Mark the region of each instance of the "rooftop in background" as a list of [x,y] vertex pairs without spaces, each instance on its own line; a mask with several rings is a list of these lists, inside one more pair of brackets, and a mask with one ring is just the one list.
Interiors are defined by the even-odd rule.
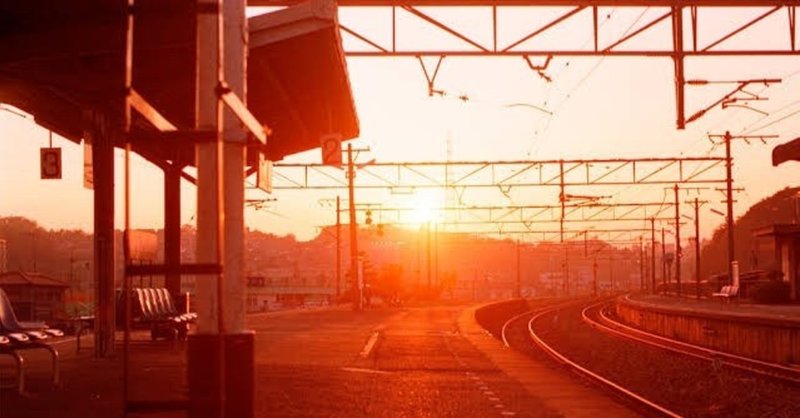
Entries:
[[768,226],[764,227],[754,230],[754,235],[758,237],[765,236],[800,236],[800,224],[775,224]]

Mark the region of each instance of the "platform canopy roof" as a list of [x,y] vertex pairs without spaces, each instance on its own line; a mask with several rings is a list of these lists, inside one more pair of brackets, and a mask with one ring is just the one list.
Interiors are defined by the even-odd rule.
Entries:
[[800,238],[800,225],[796,224],[774,224],[755,229],[753,232],[754,236],[758,237],[775,236],[779,236],[796,237]]
[[777,166],[788,161],[800,161],[800,136],[786,143],[777,146],[773,149],[772,158],[773,166]]
[[[122,126],[124,90],[124,56],[126,0],[5,0],[0,3],[0,100],[33,115],[39,124],[75,142],[81,141],[85,125],[84,110],[100,110],[116,128]],[[344,140],[357,137],[359,129],[338,29],[335,6],[331,0],[315,0],[250,19],[250,50],[247,66],[247,105],[258,120],[272,129],[266,152],[271,159],[278,160],[287,155],[319,147],[320,135],[337,134]],[[196,96],[195,44],[196,30],[195,0],[137,0],[135,4],[133,88],[179,129],[192,129],[194,125]],[[132,149],[154,162],[176,161],[183,165],[194,165],[194,146],[189,140],[163,136],[142,117],[133,115]],[[116,145],[123,146],[124,137],[115,135]]]

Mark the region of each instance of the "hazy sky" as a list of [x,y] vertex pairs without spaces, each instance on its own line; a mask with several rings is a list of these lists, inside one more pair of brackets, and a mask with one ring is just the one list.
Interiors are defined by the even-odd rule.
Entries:
[[[710,146],[706,132],[779,134],[778,144],[800,136],[796,112],[800,111],[800,58],[687,58],[687,79],[734,80],[756,78],[784,78],[783,83],[769,87],[754,86],[749,89],[770,99],[752,104],[769,115],[749,110],[716,108],[683,131],[676,130],[672,60],[664,58],[555,58],[547,71],[554,81],[550,84],[532,72],[521,58],[446,58],[437,80],[437,87],[447,92],[445,97],[430,97],[419,63],[413,58],[348,58],[348,66],[363,134],[356,144],[372,147],[368,157],[383,161],[445,161],[450,139],[452,160],[499,160],[626,157],[721,156],[723,149]],[[59,181],[39,180],[39,148],[47,145],[48,133],[29,119],[0,111],[0,215],[20,215],[33,218],[46,227],[92,229],[92,193],[82,187],[82,147],[55,136],[54,145],[63,148],[64,178]],[[317,226],[333,224],[334,210],[317,203],[318,199],[336,197],[335,192],[293,191],[276,193],[267,210],[247,209],[248,226],[277,234],[293,233],[304,240],[315,236]],[[737,196],[736,214],[779,189],[798,185],[798,163],[791,162],[774,169],[770,162],[771,145],[735,143],[735,185],[746,189]],[[134,160],[134,226],[161,227],[162,181],[160,172],[141,159]],[[761,47],[788,38],[785,11],[762,21],[733,45]],[[658,15],[661,10],[637,11],[609,9],[600,15],[612,15],[601,29],[601,36],[617,35]],[[553,193],[530,190],[511,197],[474,194],[470,204],[496,204],[534,202],[556,204]],[[702,26],[701,40],[708,42],[747,16],[762,13],[757,9],[706,17],[714,24]],[[501,13],[503,43],[537,26],[523,23],[543,18],[508,9]],[[732,85],[687,88],[687,115],[722,97]],[[446,47],[452,42],[419,26],[410,17],[400,19],[404,42],[426,42]],[[597,194],[614,194],[612,201],[663,200],[666,195],[662,187],[597,190]],[[471,9],[450,22],[489,44],[483,19],[489,9]],[[342,11],[342,23],[369,31],[379,31],[384,24],[373,11]],[[383,202],[395,205],[416,204],[425,198],[361,192],[357,196],[361,202]],[[707,209],[723,209],[721,193],[710,192],[704,196],[713,203],[703,210],[704,237],[723,219]],[[562,30],[543,42],[557,42],[580,47],[589,41],[589,34],[581,30]],[[190,223],[195,213],[193,186],[184,184],[182,220]],[[641,41],[656,46],[670,28],[667,21]],[[286,161],[319,162],[319,150],[292,157]],[[553,110],[553,117],[525,107],[509,108],[510,103],[527,103]],[[122,177],[118,169],[118,198],[122,196]],[[355,40],[345,37],[347,47],[355,47]],[[457,100],[462,93],[470,97],[467,103]],[[259,191],[248,191],[252,197],[264,197]],[[118,168],[123,165],[118,151]],[[118,226],[123,217],[118,211]]]

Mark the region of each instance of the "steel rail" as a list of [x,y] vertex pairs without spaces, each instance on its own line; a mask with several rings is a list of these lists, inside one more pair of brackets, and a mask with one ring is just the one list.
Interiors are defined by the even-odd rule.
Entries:
[[508,320],[504,323],[501,329],[501,339],[503,342],[505,347],[512,348],[507,337],[507,331],[511,324],[512,323],[526,316],[532,315],[539,312],[543,310],[561,308],[577,303],[579,303],[573,300],[567,301],[560,301],[552,305],[547,306],[543,306],[524,312],[520,314],[516,315]]
[[[599,321],[592,319],[587,312],[607,302],[602,302],[586,307],[582,313],[583,321],[596,328],[608,333],[666,350],[708,361],[720,361],[724,364],[746,371],[794,383],[800,383],[800,369],[789,367],[774,363],[746,357],[711,349],[658,335],[635,328],[614,320],[607,316],[602,309],[598,309]],[[622,328],[623,331],[612,327]]]
[[546,343],[534,330],[534,323],[538,318],[558,309],[548,309],[534,315],[528,323],[528,330],[531,338],[539,348],[552,357],[558,362],[566,366],[571,370],[597,384],[610,390],[643,407],[660,415],[674,418],[681,417],[681,415],[645,398],[638,394],[610,380],[579,365],[560,353],[551,346]]

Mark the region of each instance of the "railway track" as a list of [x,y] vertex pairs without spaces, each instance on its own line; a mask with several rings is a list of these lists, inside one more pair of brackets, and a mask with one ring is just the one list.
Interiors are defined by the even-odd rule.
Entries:
[[[502,325],[502,340],[506,346],[525,351],[536,357],[546,356],[578,375],[620,398],[645,416],[661,416],[668,417],[713,415],[732,416],[794,416],[799,407],[792,401],[800,391],[800,371],[790,367],[737,356],[677,341],[633,328],[616,320],[608,311],[611,301],[594,299],[561,303],[535,309],[513,317]],[[645,377],[648,373],[654,376],[652,380]]]
[[615,320],[608,315],[607,310],[611,302],[598,302],[584,308],[581,313],[583,321],[601,331],[640,343],[711,362],[716,367],[727,366],[768,377],[785,381],[796,384],[800,384],[800,369],[789,367],[783,365],[740,356],[688,343],[640,330]]
[[538,347],[557,362],[575,373],[618,396],[623,398],[639,410],[646,412],[646,416],[681,417],[681,415],[655,402],[650,400],[630,389],[598,374],[576,363],[545,342],[537,333],[534,328],[534,323],[543,316],[570,306],[580,305],[586,301],[580,302],[567,302],[549,307],[536,309],[513,317],[504,324],[502,330],[502,338],[505,345],[511,347],[508,334],[511,324],[524,318],[530,317],[527,325],[530,338]]

